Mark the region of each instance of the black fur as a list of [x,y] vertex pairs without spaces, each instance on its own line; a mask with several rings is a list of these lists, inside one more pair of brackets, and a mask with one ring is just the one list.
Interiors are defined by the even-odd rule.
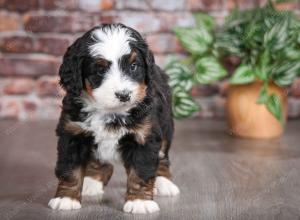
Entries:
[[[139,126],[147,116],[150,118],[151,128],[151,132],[146,138],[145,144],[139,144],[132,134],[125,135],[119,141],[119,149],[123,163],[128,168],[134,168],[139,176],[146,181],[150,178],[154,177],[159,161],[159,152],[163,140],[167,140],[167,146],[164,159],[168,159],[168,152],[171,142],[173,134],[173,122],[171,112],[171,93],[167,81],[167,75],[155,64],[153,56],[144,40],[139,33],[132,29],[128,28],[132,33],[132,37],[137,40],[130,43],[131,49],[137,51],[137,73],[132,76],[139,82],[145,83],[147,87],[146,95],[143,100],[130,110],[128,116],[116,115],[115,119],[107,124],[107,129],[118,129],[121,127],[134,128]],[[56,174],[58,178],[68,180],[70,171],[78,167],[84,167],[93,156],[92,151],[96,146],[93,135],[88,133],[74,134],[64,128],[67,121],[77,121],[81,122],[85,120],[88,115],[82,111],[83,106],[78,100],[83,91],[87,89],[85,82],[87,80],[93,88],[101,86],[101,80],[106,71],[105,67],[99,67],[97,63],[88,53],[88,46],[94,41],[91,37],[91,32],[98,28],[109,27],[114,25],[103,25],[92,29],[74,42],[68,49],[64,56],[62,64],[59,71],[60,79],[60,83],[65,90],[66,94],[63,100],[62,113],[56,131],[58,138],[58,158],[56,168]],[[123,70],[127,70],[131,68],[127,61],[129,57],[123,57],[120,64]],[[122,24],[116,24],[124,27]]]

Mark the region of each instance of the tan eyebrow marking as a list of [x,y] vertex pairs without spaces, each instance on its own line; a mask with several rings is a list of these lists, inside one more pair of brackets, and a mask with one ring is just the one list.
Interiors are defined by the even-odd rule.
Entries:
[[105,67],[109,66],[109,61],[103,58],[99,58],[97,61],[97,65],[98,64],[102,66]]
[[129,63],[133,63],[135,60],[137,55],[136,52],[132,51],[134,52],[131,52],[129,59]]

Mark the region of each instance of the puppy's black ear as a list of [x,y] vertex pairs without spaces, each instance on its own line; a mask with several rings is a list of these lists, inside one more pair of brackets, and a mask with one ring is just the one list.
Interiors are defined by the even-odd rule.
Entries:
[[71,95],[79,96],[80,95],[83,88],[83,83],[81,66],[82,66],[84,50],[81,41],[83,41],[79,38],[68,48],[63,58],[63,62],[59,70],[60,81],[60,85],[65,89],[68,94],[73,94]]
[[155,70],[155,62],[154,57],[152,52],[147,48],[145,62],[146,60],[146,67],[147,71],[146,78],[146,83],[149,84],[152,82],[153,75]]

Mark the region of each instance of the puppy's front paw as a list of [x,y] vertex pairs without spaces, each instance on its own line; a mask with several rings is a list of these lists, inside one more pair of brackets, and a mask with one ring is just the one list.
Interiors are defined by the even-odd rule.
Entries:
[[49,207],[53,209],[60,210],[67,210],[80,209],[81,207],[81,205],[79,201],[75,199],[73,199],[69,197],[58,197],[51,199],[48,204]]
[[154,195],[163,196],[175,196],[179,194],[180,192],[178,187],[170,180],[162,176],[157,176],[156,178],[153,193],[154,191]]
[[82,191],[82,195],[87,196],[102,196],[103,192],[104,194],[103,187],[103,182],[96,180],[90,177],[85,177],[84,179]]
[[151,213],[159,211],[159,207],[157,203],[152,200],[143,200],[138,199],[134,200],[129,200],[124,204],[123,211],[128,213],[141,214]]

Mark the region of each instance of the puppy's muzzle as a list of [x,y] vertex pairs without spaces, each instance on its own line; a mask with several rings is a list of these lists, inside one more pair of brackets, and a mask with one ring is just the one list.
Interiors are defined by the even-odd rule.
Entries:
[[128,102],[130,100],[131,96],[131,91],[126,90],[122,90],[122,91],[115,92],[115,96],[121,101],[119,102]]

